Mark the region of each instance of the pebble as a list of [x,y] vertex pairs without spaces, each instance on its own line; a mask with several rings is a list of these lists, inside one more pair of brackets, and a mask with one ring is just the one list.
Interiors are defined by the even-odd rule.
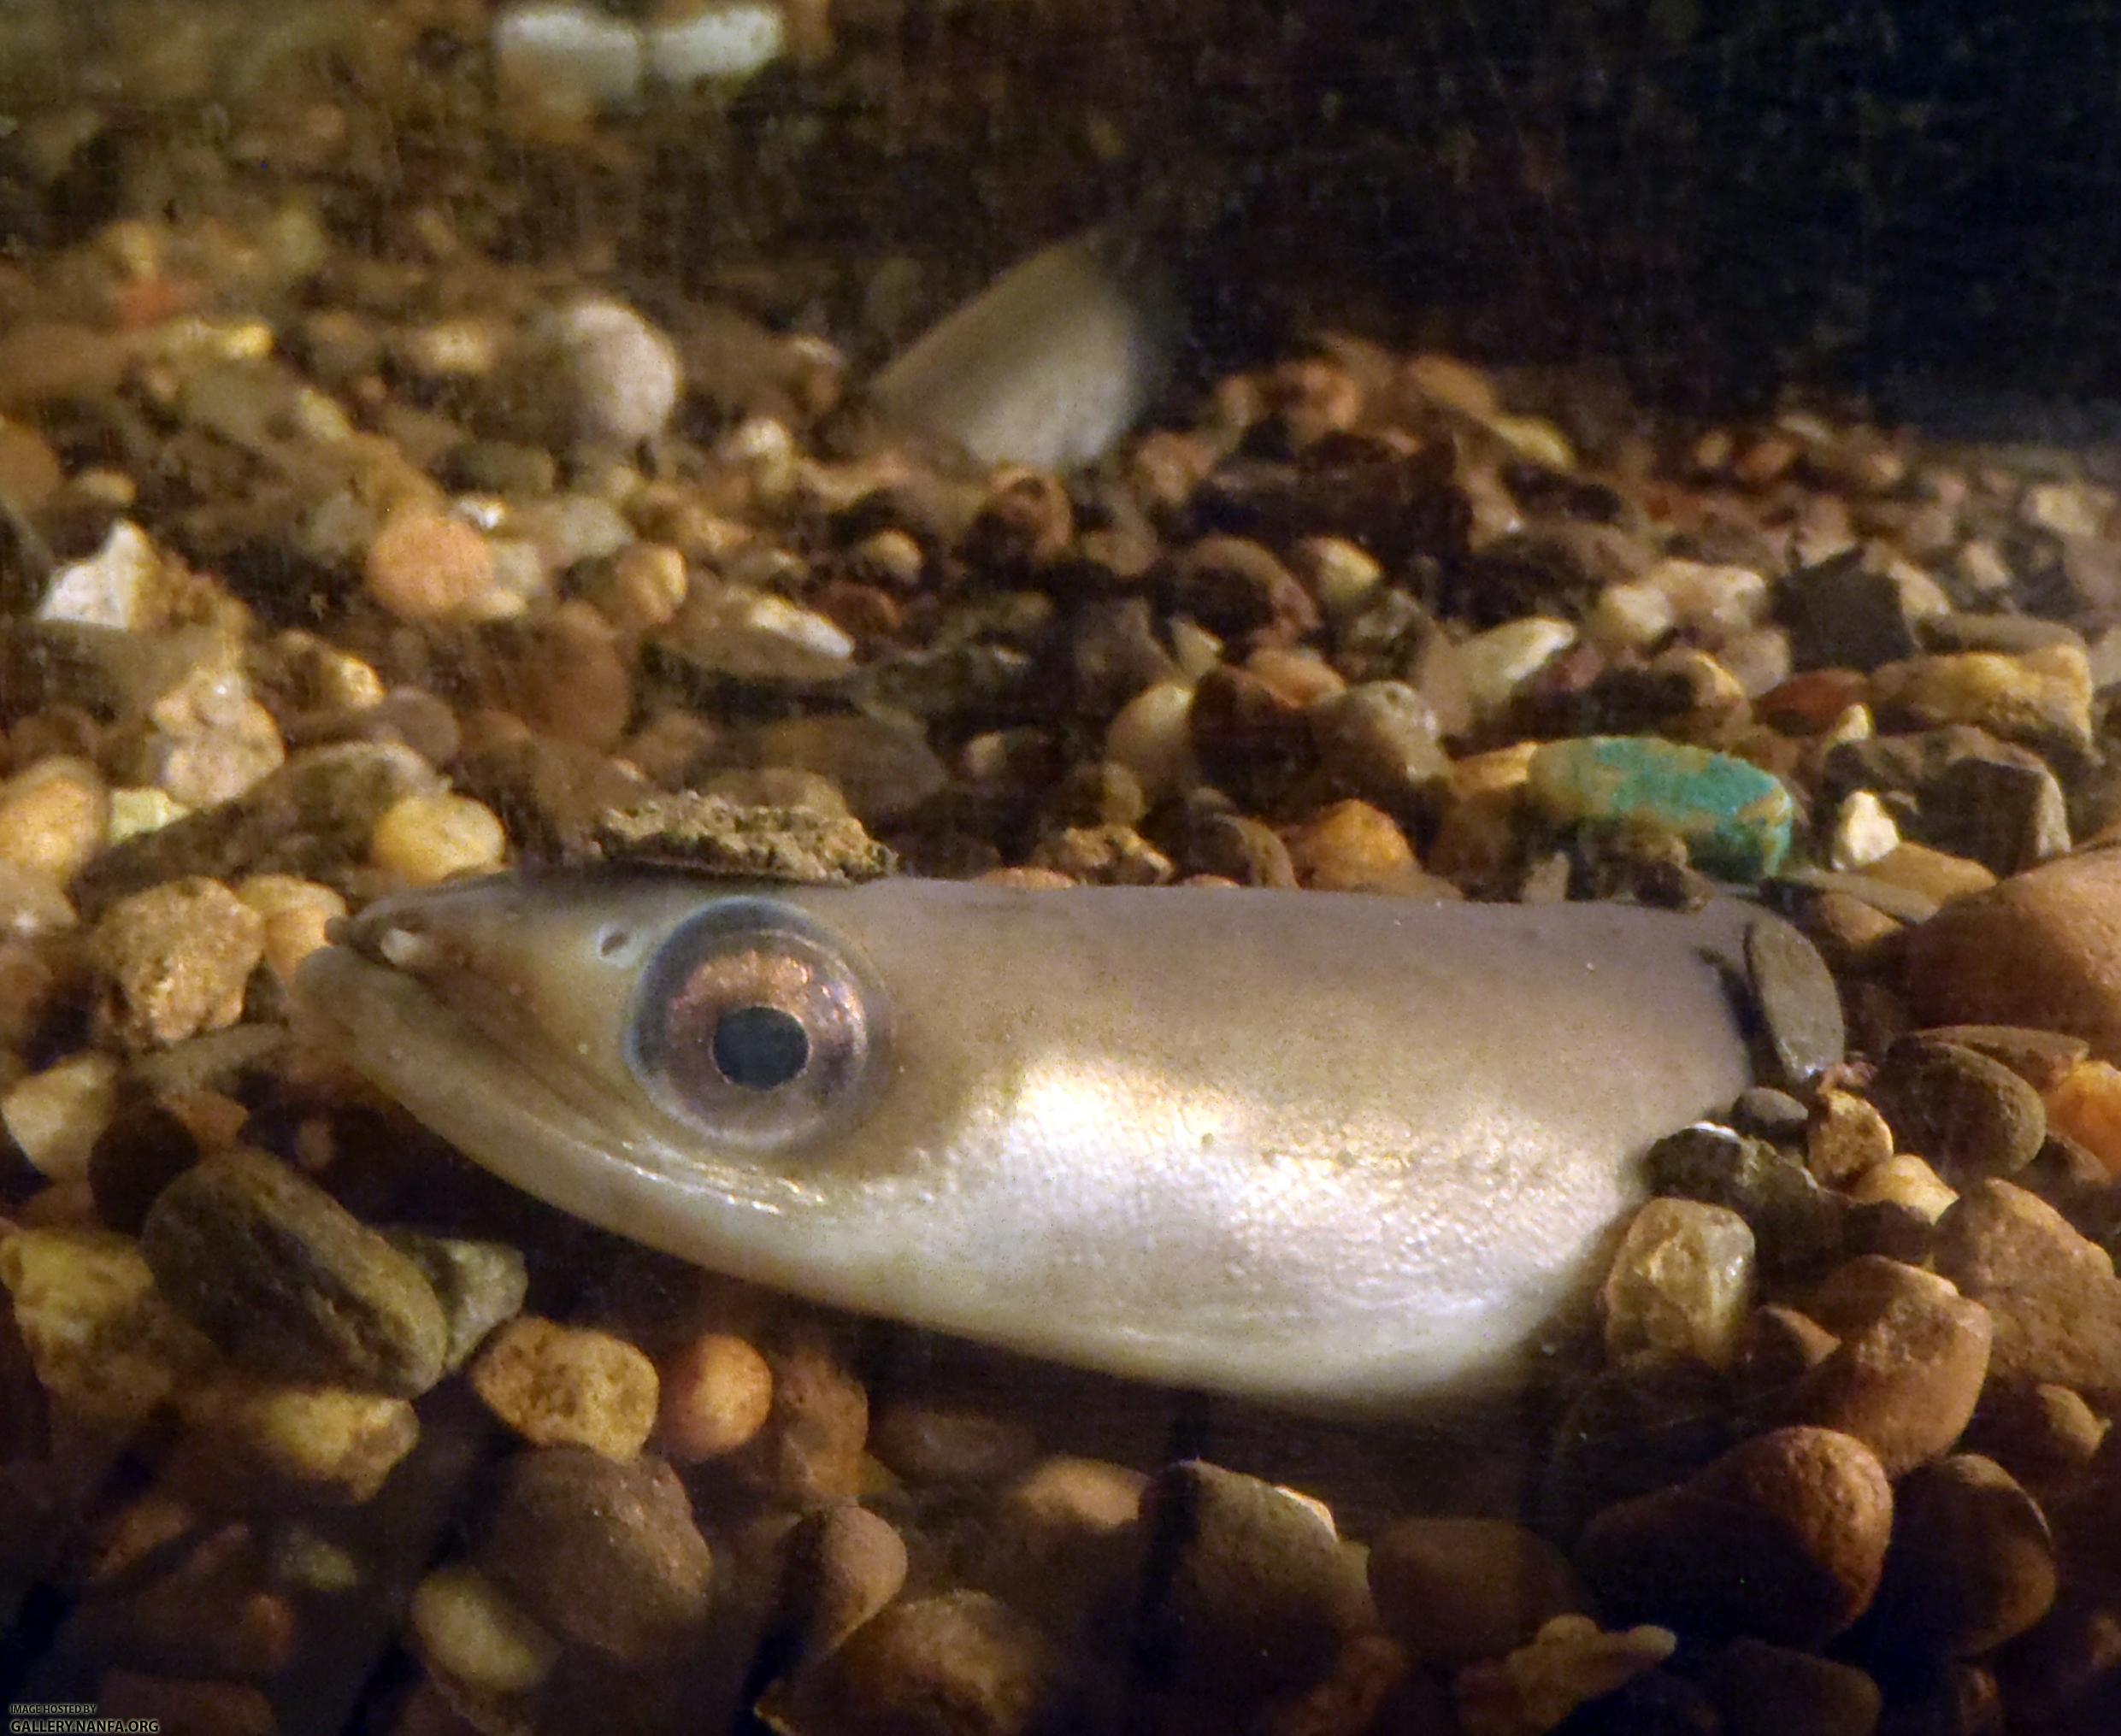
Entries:
[[1168,883],[1177,874],[1174,862],[1130,826],[1106,826],[1069,827],[1040,839],[1032,852],[1028,866],[1058,872],[1080,883],[1114,886],[1155,886]]
[[1968,1297],[1986,1305],[1994,1321],[1993,1375],[2000,1379],[2053,1383],[2072,1387],[2100,1409],[2121,1403],[2121,1282],[2106,1252],[2073,1229],[2059,1213],[2037,1197],[2007,1182],[1988,1179],[1973,1184],[1939,1223],[1935,1255],[1936,1268]]
[[768,1726],[783,1736],[1036,1736],[1039,1732],[1069,1727],[1059,1702],[1063,1680],[1063,1659],[1029,1620],[985,1592],[961,1590],[896,1603],[865,1624],[817,1669],[786,1680],[769,1693],[759,1710]]
[[1806,1133],[1806,1162],[1812,1174],[1824,1185],[1845,1187],[1894,1155],[1894,1133],[1875,1105],[1853,1092],[1829,1086],[1814,1098]]
[[683,376],[678,353],[669,338],[632,307],[613,299],[591,297],[560,309],[533,336],[533,343],[551,369],[545,382],[553,392],[567,433],[577,439],[616,446],[632,446],[657,437],[667,423],[683,390]]
[[869,1449],[879,1462],[905,1481],[919,1485],[993,1483],[1020,1471],[1037,1456],[1037,1436],[1027,1423],[973,1404],[948,1404],[910,1398],[893,1401],[875,1422]]
[[1857,872],[1888,855],[1902,842],[1900,828],[1889,810],[1874,791],[1859,789],[1845,798],[1836,810],[1827,850],[1829,866],[1838,872]]
[[1042,1460],[1010,1483],[993,1500],[993,1522],[984,1528],[975,1581],[1034,1614],[1058,1632],[1079,1625],[1118,1599],[1134,1598],[1141,1537],[1138,1523],[1148,1478],[1139,1471],[1107,1462],[1062,1456]]
[[1403,681],[1384,680],[1360,684],[1315,702],[1306,712],[1324,774],[1346,792],[1392,808],[1429,791],[1449,770],[1435,711],[1419,691]]
[[1704,871],[1741,881],[1754,881],[1772,873],[1788,851],[1795,809],[1791,796],[1779,780],[1745,762],[1706,750],[1650,738],[1589,737],[1548,744],[1531,756],[1527,785],[1532,799],[1555,823],[1639,826],[1684,841],[1694,864]]
[[832,680],[849,671],[857,649],[854,639],[828,617],[769,592],[703,581],[692,585],[686,602],[657,642],[675,650],[692,668],[708,675],[739,682],[800,685]]
[[1724,1373],[1682,1351],[1642,1351],[1596,1374],[1574,1398],[1556,1431],[1549,1474],[1554,1507],[1575,1525],[1608,1504],[1682,1480],[1711,1462],[1732,1443],[1732,1388]]
[[2039,1092],[2011,1068],[1983,1054],[1927,1036],[1910,1036],[1888,1050],[1871,1088],[1871,1095],[1895,1133],[1899,1146],[1927,1157],[1944,1178],[1957,1186],[1976,1176],[2012,1174],[2030,1162],[2047,1138],[2047,1113]]
[[499,816],[484,803],[462,794],[412,794],[391,805],[377,817],[368,843],[368,854],[374,864],[412,886],[429,886],[457,875],[492,871],[501,864],[507,849],[507,832]]
[[1717,1368],[1732,1359],[1751,1300],[1756,1257],[1755,1234],[1741,1216],[1723,1206],[1683,1199],[1653,1199],[1640,1209],[1629,1223],[1601,1293],[1606,1351],[1616,1359],[1644,1349],[1683,1351]]
[[2045,1097],[2071,1076],[2089,1055],[2089,1046],[2083,1039],[2064,1033],[2003,1025],[1962,1025],[1931,1028],[1918,1034],[1932,1040],[1975,1050],[2005,1065]]
[[179,1395],[179,1408],[190,1433],[177,1451],[211,1487],[246,1505],[269,1493],[306,1504],[355,1505],[369,1501],[418,1440],[421,1426],[411,1404],[403,1398],[332,1386],[269,1384],[234,1371],[217,1371],[203,1381],[188,1383]]
[[117,1107],[119,1065],[114,1057],[98,1050],[72,1055],[18,1080],[0,1092],[0,1127],[36,1171],[49,1181],[65,1182],[85,1178],[97,1143],[112,1121]]
[[1491,717],[1505,709],[1530,679],[1577,642],[1577,629],[1566,621],[1530,615],[1473,636],[1458,648],[1458,658],[1476,715]]
[[766,1424],[772,1409],[774,1386],[771,1364],[747,1339],[728,1333],[708,1333],[694,1337],[663,1360],[660,1368],[660,1404],[654,1437],[659,1451],[676,1463],[686,1464],[716,1457],[747,1445]]
[[1782,1082],[1794,1089],[1801,1088],[1844,1058],[1847,1035],[1838,989],[1819,952],[1796,929],[1782,922],[1762,919],[1749,924],[1744,939],[1745,959]]
[[448,1345],[448,1327],[433,1289],[416,1266],[315,1185],[263,1152],[239,1149],[208,1156],[165,1187],[147,1215],[139,1245],[162,1292],[178,1309],[243,1364],[270,1376],[367,1388],[415,1398],[440,1380]]
[[385,1232],[391,1245],[414,1263],[433,1287],[444,1312],[447,1333],[443,1363],[448,1372],[461,1368],[495,1327],[517,1315],[523,1306],[528,1283],[527,1263],[521,1250],[501,1242],[444,1237],[398,1229]]
[[[1570,1614],[1553,1617],[1526,1644],[1497,1662],[1473,1665],[1459,1673],[1454,1683],[1454,1698],[1464,1736],[1540,1736],[1559,1728],[1581,1727],[1572,1715],[1621,1692],[1670,1658],[1677,1645],[1670,1630],[1649,1625],[1608,1633],[1588,1616]],[[1662,1729],[1637,1717],[1623,1717],[1622,1728],[1648,1731]]]
[[35,609],[36,618],[126,630],[145,630],[156,625],[162,578],[162,560],[150,538],[138,526],[122,519],[112,526],[99,550],[85,559],[61,567],[53,573]]
[[1682,1484],[1617,1504],[1595,1516],[1579,1541],[1575,1560],[1607,1619],[1667,1621],[1678,1630],[1707,1637],[1743,1634],[1779,1644],[1808,1647],[1842,1632],[1866,1609],[1878,1585],[1893,1523],[1891,1484],[1869,1449],[1850,1437],[1821,1428],[1789,1427],[1741,1444]]
[[1178,554],[1164,588],[1172,609],[1190,616],[1223,640],[1284,644],[1315,631],[1319,624],[1319,612],[1311,596],[1270,550],[1248,538],[1217,535],[1202,538]]
[[66,885],[104,844],[109,820],[109,797],[105,782],[91,764],[63,756],[45,758],[0,783],[0,862],[36,874],[59,886]]
[[176,1112],[156,1099],[127,1092],[93,1145],[86,1162],[86,1176],[99,1221],[129,1235],[137,1235],[153,1202],[167,1184],[197,1162],[201,1148],[200,1138]]
[[1858,1668],[1800,1651],[1741,1638],[1720,1649],[1708,1663],[1701,1679],[1723,1721],[1723,1736],[1866,1736],[1877,1730],[1883,1698],[1875,1680]]
[[241,1017],[247,980],[264,956],[265,921],[222,883],[202,876],[167,882],[116,902],[103,915],[89,939],[90,957],[109,984],[101,1010],[105,1027],[121,1043],[136,1047],[165,1045],[233,1024]]
[[1371,1546],[1368,1564],[1369,1583],[1381,1625],[1415,1660],[1456,1662],[1499,1656],[1530,1640],[1552,1617],[1584,1609],[1584,1592],[1566,1557],[1549,1541],[1517,1523],[1493,1519],[1411,1517],[1399,1521],[1381,1534]]
[[1789,574],[1778,583],[1775,601],[1777,615],[1789,630],[1798,667],[1802,669],[1850,668],[1866,672],[1912,656],[1918,647],[1900,586],[1889,574],[1870,569],[1853,550]]
[[408,1613],[410,1634],[424,1662],[440,1674],[480,1694],[507,1697],[531,1693],[545,1681],[559,1659],[559,1648],[554,1640],[483,1574],[462,1564],[441,1567],[421,1580],[414,1591]]
[[804,1330],[783,1345],[764,1346],[773,1376],[772,1404],[765,1424],[745,1446],[720,1460],[739,1481],[792,1505],[804,1507],[853,1498],[861,1492],[869,1413],[867,1392],[826,1337]]
[[1356,891],[1387,888],[1407,881],[1420,868],[1412,846],[1388,814],[1364,801],[1352,798],[1332,804],[1283,833],[1297,881],[1320,891]]
[[328,924],[348,913],[345,897],[332,888],[293,874],[256,874],[247,878],[234,887],[237,897],[260,916],[263,923],[263,960],[283,986],[290,982],[301,961],[326,943]]
[[1310,1685],[1330,1668],[1344,1635],[1358,1624],[1368,1601],[1362,1563],[1346,1550],[1317,1507],[1274,1484],[1193,1460],[1168,1466],[1152,1479],[1144,1499],[1141,1523],[1148,1545],[1151,1580],[1145,1590],[1143,1645],[1154,1673],[1180,1687],[1219,1699],[1250,1700]]
[[1993,1332],[1988,1309],[1959,1294],[1949,1283],[1915,1267],[1869,1255],[1849,1263],[1828,1278],[1811,1301],[1809,1313],[1839,1339],[1835,1348],[1798,1380],[1782,1409],[1784,1420],[1836,1430],[1869,1445],[1888,1476],[1895,1478],[1945,1452],[1958,1440],[1972,1416],[1989,1363]]
[[1860,1204],[1889,1204],[1909,1209],[1927,1222],[1935,1223],[1959,1196],[1924,1159],[1912,1154],[1899,1154],[1871,1168],[1848,1186],[1849,1198]]
[[493,21],[492,40],[498,82],[511,100],[550,114],[580,117],[632,105],[644,78],[645,48],[639,28],[570,0],[533,0],[500,9]]
[[2121,926],[2112,913],[2121,909],[2121,850],[2093,850],[2013,876],[1984,895],[1960,901],[1909,934],[1906,951],[1906,982],[1912,1008],[1924,1022],[2012,1024],[2066,1033],[2085,1039],[2100,1059],[2121,1062]]
[[[1998,881],[1994,872],[1978,862],[1917,843],[1906,841],[1872,864],[1858,878],[1917,894],[1939,906],[1990,890]],[[1912,910],[1905,913],[1909,920],[1922,920]]]
[[1838,1205],[1804,1167],[1765,1142],[1705,1121],[1667,1136],[1653,1145],[1645,1161],[1652,1186],[1661,1193],[1729,1209],[1744,1219],[1759,1240],[1763,1261],[1770,1270],[1783,1271],[1816,1262],[1838,1248],[1841,1233]]
[[821,774],[834,785],[856,817],[872,829],[908,816],[947,786],[947,771],[920,732],[876,717],[818,715],[766,726],[751,733],[746,744],[755,764],[769,768],[793,768]]
[[569,1327],[535,1315],[518,1315],[495,1330],[468,1368],[469,1384],[494,1415],[524,1439],[540,1446],[577,1445],[592,1448],[616,1460],[630,1459],[644,1447],[656,1422],[659,1397],[657,1368],[643,1351],[623,1339],[592,1329]]
[[2045,1100],[2048,1125],[2057,1133],[2072,1139],[2092,1153],[2112,1176],[2121,1180],[2121,1069],[2105,1061],[2084,1061],[2078,1063],[2047,1092]]
[[2087,656],[2081,646],[2059,644],[2013,656],[1988,652],[1966,652],[1913,658],[1878,668],[1871,676],[1872,705],[1882,719],[1918,730],[1952,724],[1971,725],[2037,749],[2059,745],[2088,750],[2092,739],[2091,703],[2093,687]]
[[369,596],[391,615],[409,621],[439,621],[471,618],[496,584],[495,553],[482,532],[465,521],[408,506],[388,515],[368,547],[364,564],[364,582]]
[[909,1559],[905,1541],[887,1521],[857,1503],[845,1502],[821,1508],[804,1516],[790,1533],[785,1546],[781,1605],[801,1631],[803,1662],[808,1667],[829,1656],[897,1597],[906,1581]]
[[2111,1427],[2073,1389],[2053,1383],[1998,1382],[1988,1384],[1962,1443],[1965,1449],[1997,1461],[2015,1478],[2041,1492],[2073,1484],[2091,1464]]
[[1251,1727],[1253,1736],[1362,1736],[1383,1727],[1415,1736],[1441,1727],[1445,1715],[1429,1677],[1414,1678],[1405,1651],[1381,1634],[1357,1634],[1343,1645],[1329,1673],[1307,1689],[1264,1707]]
[[2059,1584],[2053,1539],[2039,1505],[1999,1464],[1976,1454],[1960,1454],[1924,1467],[1906,1476],[1897,1489],[1893,1539],[1876,1602],[1865,1621],[1866,1633],[1901,1656],[1975,1657],[1992,1651],[2035,1626],[2053,1605]]
[[273,1736],[278,1727],[271,1699],[259,1688],[235,1681],[191,1680],[113,1668],[99,1676],[93,1698],[97,1715],[112,1720],[118,1728],[151,1728],[163,1736]]
[[184,1380],[208,1359],[209,1347],[174,1314],[156,1291],[151,1273],[133,1239],[104,1229],[21,1229],[0,1241],[0,1280],[11,1296],[13,1324],[44,1391],[62,1410],[121,1438],[147,1421]]
[[685,1488],[668,1465],[651,1458],[614,1460],[587,1447],[563,1445],[531,1449],[511,1460],[474,1563],[541,1628],[628,1668],[643,1666],[667,1656],[699,1627],[710,1605],[713,1557],[696,1523]]

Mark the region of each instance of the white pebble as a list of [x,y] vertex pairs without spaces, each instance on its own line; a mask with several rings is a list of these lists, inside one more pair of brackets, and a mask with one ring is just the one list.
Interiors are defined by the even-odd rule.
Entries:
[[0,1121],[32,1165],[50,1180],[62,1183],[85,1177],[90,1153],[115,1111],[119,1064],[108,1054],[89,1050],[72,1056],[19,1081],[0,1098]]
[[1881,860],[1901,843],[1900,832],[1890,811],[1873,791],[1858,789],[1844,800],[1836,813],[1829,847],[1829,864],[1835,871],[1856,871]]
[[644,74],[644,49],[638,29],[588,6],[569,3],[533,3],[515,7],[502,14],[493,26],[492,41],[499,85],[510,97],[551,110],[579,114],[630,106],[637,98]]
[[1552,617],[1530,616],[1508,622],[1472,637],[1458,647],[1459,662],[1476,709],[1490,714],[1505,708],[1528,680],[1576,642],[1577,631],[1571,623]]
[[100,549],[85,559],[62,568],[54,574],[36,611],[38,619],[133,630],[148,625],[154,586],[160,571],[160,558],[144,531],[122,519],[112,527]]
[[649,26],[643,33],[650,81],[682,89],[705,79],[736,81],[749,79],[787,52],[787,22],[781,5],[755,0],[731,0],[678,21]]
[[1609,586],[1600,592],[1590,612],[1586,628],[1594,643],[1607,650],[1644,650],[1660,640],[1675,627],[1677,614],[1671,597],[1661,587],[1640,580]]
[[682,388],[681,366],[675,348],[663,332],[633,309],[611,298],[592,297],[571,303],[557,315],[551,330],[566,370],[574,430],[580,438],[629,446],[659,433],[675,409]]

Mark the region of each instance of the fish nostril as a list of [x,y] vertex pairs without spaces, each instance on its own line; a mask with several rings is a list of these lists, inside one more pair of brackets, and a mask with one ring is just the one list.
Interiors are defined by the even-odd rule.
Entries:
[[597,947],[599,956],[607,959],[615,958],[626,950],[632,939],[630,932],[624,927],[614,927],[604,929],[598,937]]

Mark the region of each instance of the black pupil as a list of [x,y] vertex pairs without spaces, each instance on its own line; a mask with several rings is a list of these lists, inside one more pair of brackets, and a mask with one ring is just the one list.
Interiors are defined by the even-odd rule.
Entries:
[[722,1076],[732,1084],[749,1090],[769,1091],[787,1084],[801,1074],[809,1059],[810,1039],[798,1019],[778,1007],[755,1004],[735,1008],[722,1015],[716,1025],[711,1045],[712,1059]]

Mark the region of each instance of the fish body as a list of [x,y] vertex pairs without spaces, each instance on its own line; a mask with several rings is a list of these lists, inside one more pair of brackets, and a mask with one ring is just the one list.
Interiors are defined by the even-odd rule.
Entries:
[[1614,1233],[1642,1191],[1638,1157],[1656,1136],[1725,1105],[1753,1079],[1741,974],[1746,925],[1776,919],[1722,903],[1688,915],[1613,905],[1441,905],[1357,893],[1109,888],[1040,892],[903,878],[851,887],[797,887],[610,868],[499,877],[379,903],[303,967],[298,992],[356,1066],[485,1167],[566,1211],[701,1265],[828,1303],[1114,1374],[1316,1409],[1381,1409],[1516,1391],[1546,1331],[1582,1313]]

